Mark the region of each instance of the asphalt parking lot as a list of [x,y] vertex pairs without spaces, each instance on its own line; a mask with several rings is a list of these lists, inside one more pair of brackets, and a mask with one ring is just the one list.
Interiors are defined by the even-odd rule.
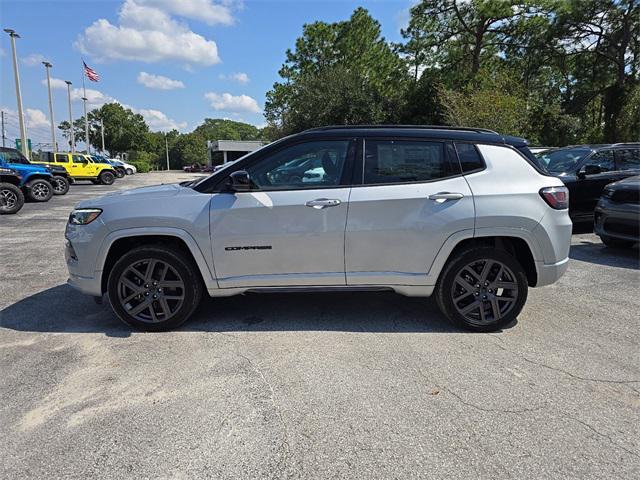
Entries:
[[530,290],[529,300],[517,323],[496,334],[472,334],[452,328],[443,318],[432,301],[384,293],[251,295],[204,301],[194,318],[178,331],[158,334],[131,332],[109,309],[67,287],[62,237],[68,212],[79,201],[111,190],[188,179],[194,175],[153,173],[128,177],[111,186],[73,185],[68,196],[54,197],[49,204],[27,204],[19,214],[0,218],[0,478],[526,478],[639,478],[640,469],[640,276],[638,252],[606,249],[594,234],[574,234],[569,271],[557,285]]

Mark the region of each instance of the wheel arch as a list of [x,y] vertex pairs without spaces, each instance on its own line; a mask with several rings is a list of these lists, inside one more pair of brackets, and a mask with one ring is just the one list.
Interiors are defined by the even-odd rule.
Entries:
[[195,240],[186,231],[179,229],[146,229],[132,229],[114,232],[106,237],[98,257],[98,267],[101,271],[101,292],[106,292],[107,281],[110,273],[117,260],[125,253],[136,247],[147,245],[153,245],[172,246],[186,255],[195,265],[206,288],[209,289],[218,288],[217,282],[209,267],[205,258]]
[[507,229],[499,231],[483,232],[477,228],[475,237],[461,232],[450,237],[440,251],[431,268],[430,273],[437,282],[445,269],[446,264],[460,252],[468,249],[488,246],[507,251],[515,257],[524,269],[527,276],[529,286],[534,287],[538,281],[538,274],[536,262],[541,256],[536,247],[535,241],[527,231],[516,229]]

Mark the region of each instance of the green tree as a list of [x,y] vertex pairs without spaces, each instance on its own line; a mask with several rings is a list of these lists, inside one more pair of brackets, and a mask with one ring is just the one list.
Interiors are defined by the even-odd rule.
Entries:
[[381,35],[380,25],[364,8],[357,8],[349,20],[335,23],[317,22],[303,26],[303,36],[296,41],[295,50],[286,52],[286,61],[279,72],[283,82],[277,82],[267,94],[265,116],[270,126],[270,132],[284,135],[319,125],[332,124],[372,123],[395,122],[400,119],[405,97],[404,92],[408,77],[404,63]]

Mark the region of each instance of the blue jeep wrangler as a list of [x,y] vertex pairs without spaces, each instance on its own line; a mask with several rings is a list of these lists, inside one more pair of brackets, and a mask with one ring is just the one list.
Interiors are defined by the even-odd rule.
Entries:
[[28,199],[38,202],[45,202],[51,199],[54,192],[53,186],[54,180],[53,175],[49,169],[45,167],[29,164],[19,151],[11,148],[0,147],[0,167],[7,168],[13,170],[19,174],[21,178],[20,187]]

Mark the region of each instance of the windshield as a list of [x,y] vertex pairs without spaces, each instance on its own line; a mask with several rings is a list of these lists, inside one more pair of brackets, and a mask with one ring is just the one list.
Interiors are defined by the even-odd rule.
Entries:
[[536,156],[545,167],[551,172],[557,174],[576,171],[579,162],[592,151],[587,148],[570,148],[568,149],[563,149],[538,153]]

